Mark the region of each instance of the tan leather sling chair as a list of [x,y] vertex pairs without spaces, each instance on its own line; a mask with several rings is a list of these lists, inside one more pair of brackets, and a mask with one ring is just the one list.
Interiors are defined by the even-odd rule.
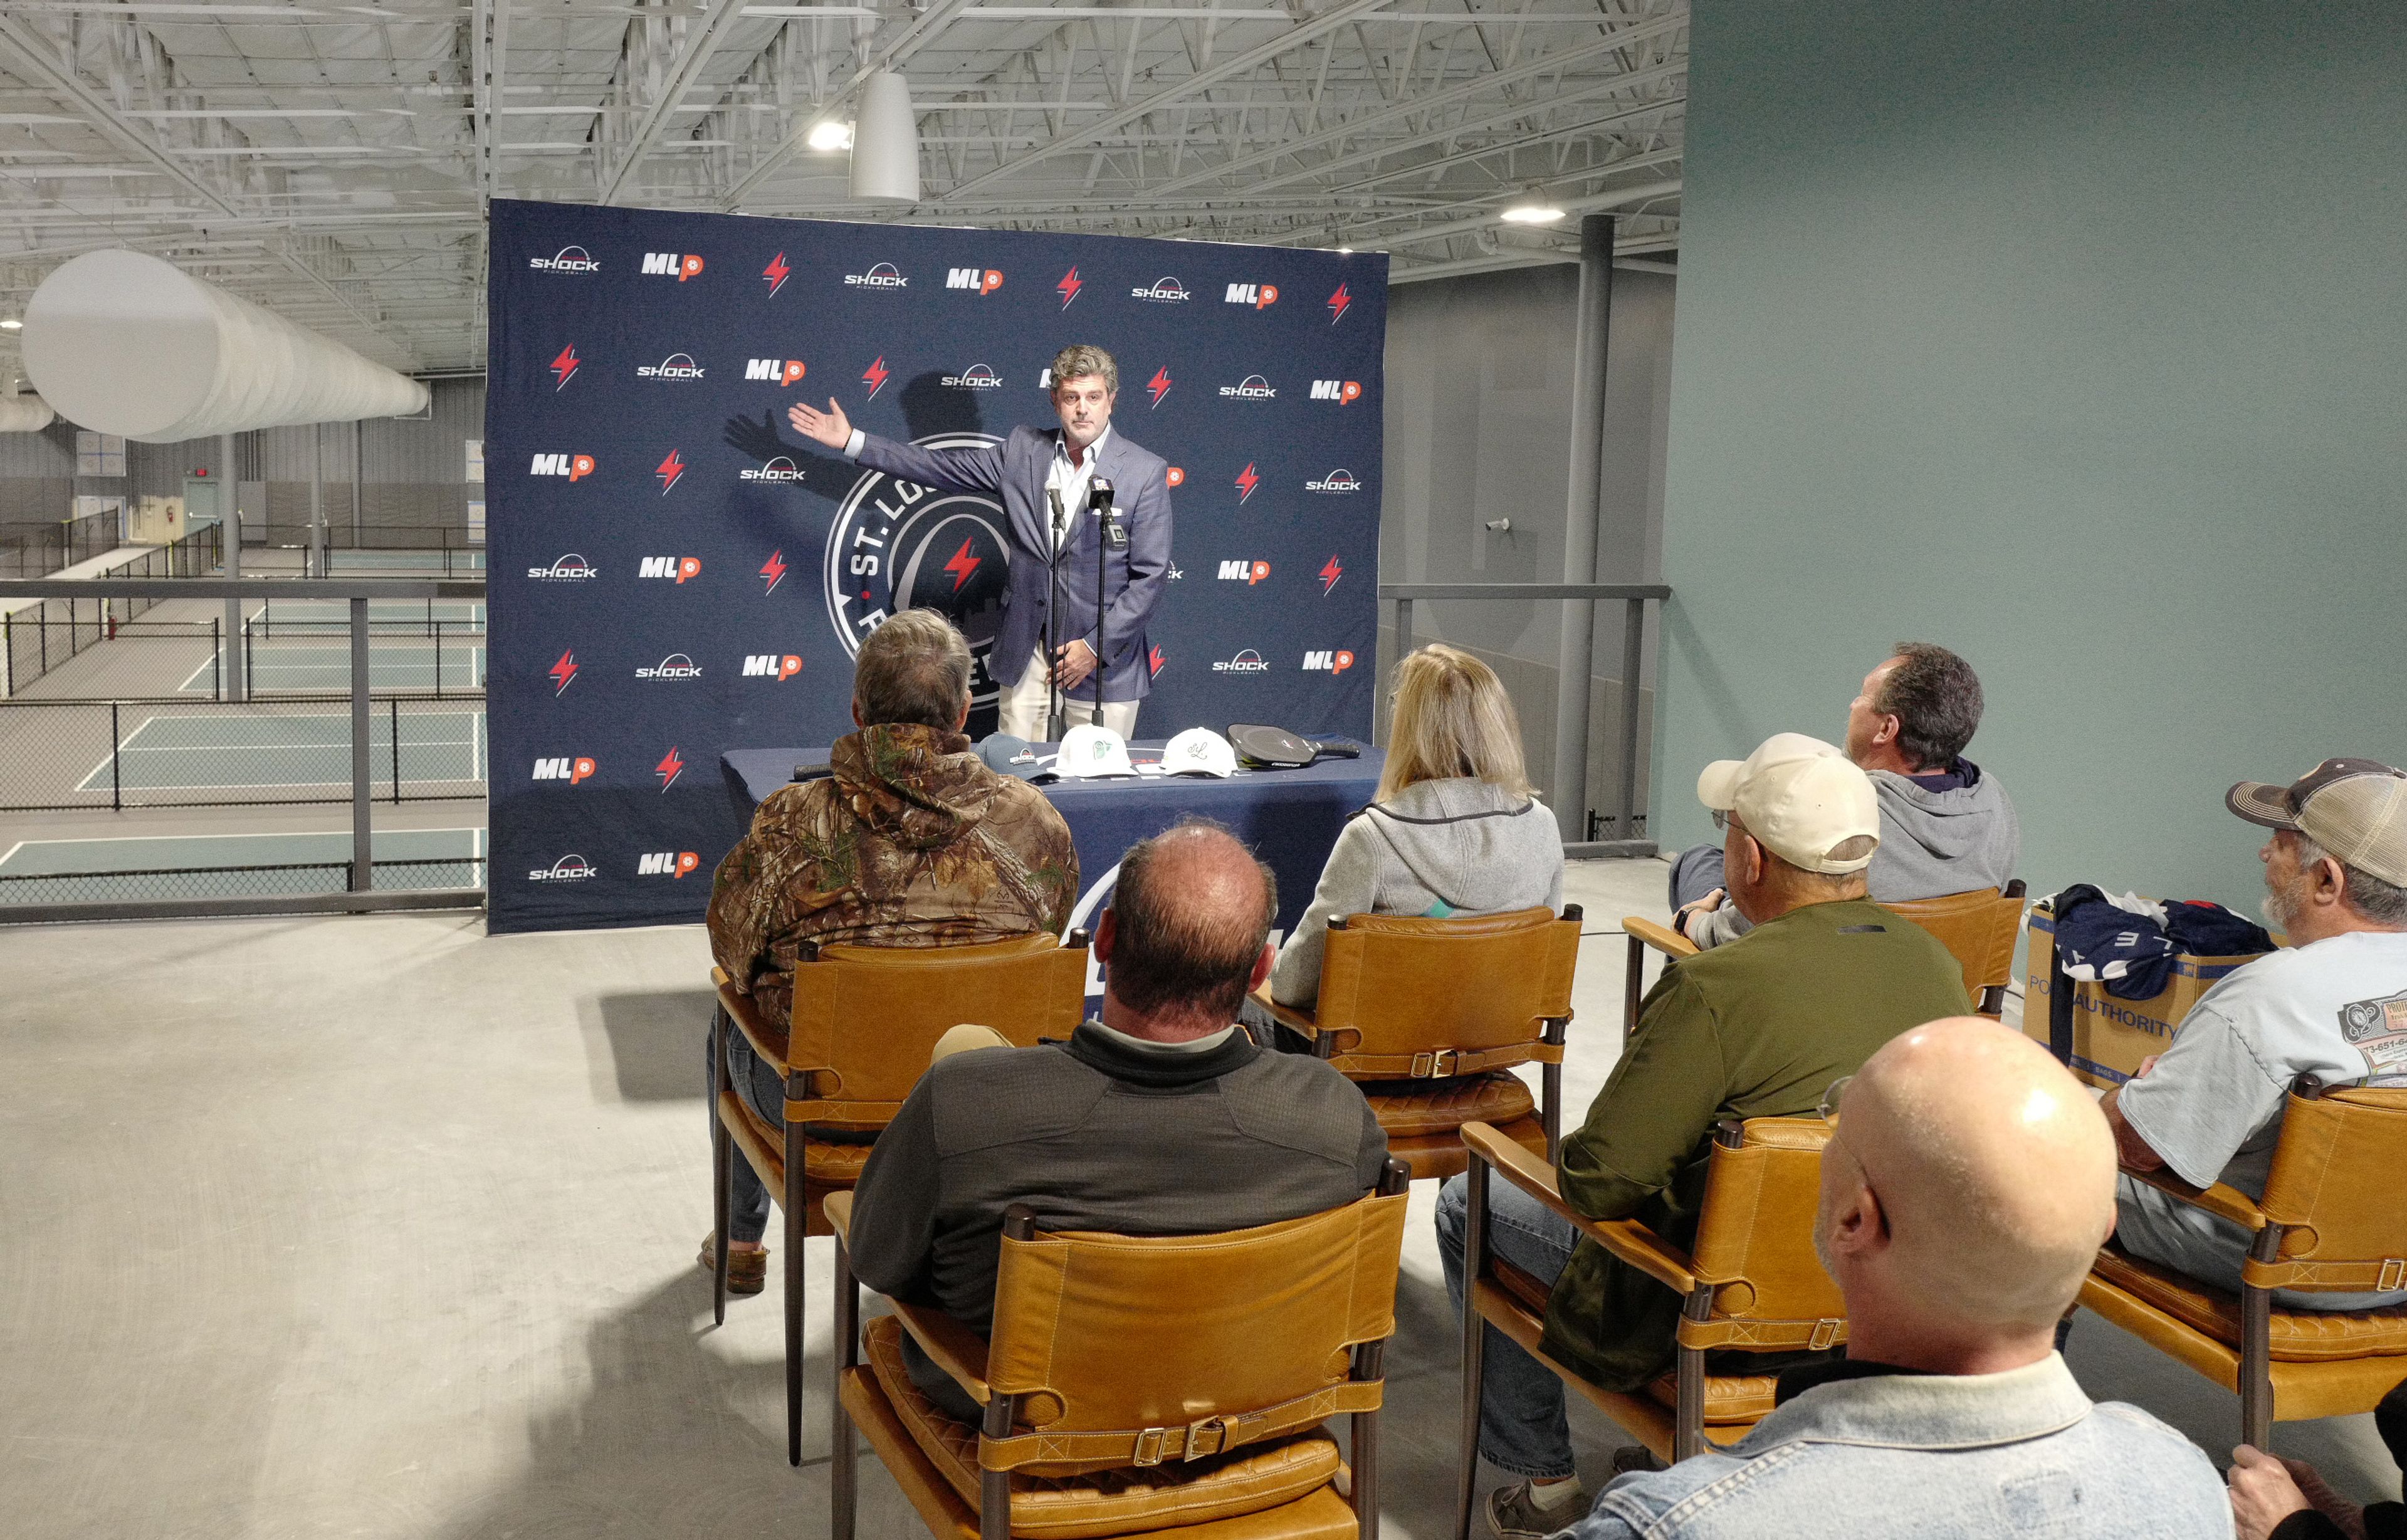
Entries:
[[2109,1246],[2101,1250],[2079,1303],[2240,1396],[2243,1441],[2267,1449],[2272,1423],[2366,1412],[2407,1376],[2407,1307],[2345,1312],[2291,1310],[2273,1304],[2273,1290],[2366,1292],[2407,1289],[2407,1206],[2397,1194],[2397,1176],[2407,1167],[2407,1090],[2323,1089],[2314,1076],[2301,1076],[2293,1083],[2263,1200],[2256,1202],[2222,1182],[2203,1190],[2190,1188],[2168,1171],[2126,1174],[2242,1227],[2255,1236],[2238,1297]]
[[[1486,1325],[1493,1325],[1636,1436],[1660,1459],[1677,1462],[1713,1443],[1732,1443],[1773,1409],[1776,1376],[1708,1374],[1704,1356],[1711,1349],[1779,1352],[1838,1348],[1847,1339],[1844,1300],[1817,1260],[1811,1244],[1822,1151],[1833,1125],[1815,1118],[1760,1118],[1718,1123],[1694,1248],[1685,1253],[1634,1220],[1598,1221],[1579,1216],[1560,1195],[1555,1170],[1492,1129],[1474,1123],[1462,1131],[1470,1154],[1465,1255],[1466,1307],[1463,1316],[1464,1405],[1458,1485],[1457,1540],[1469,1537],[1476,1479]],[[1604,1391],[1541,1349],[1549,1286],[1492,1254],[1488,1246],[1490,1177],[1517,1186],[1619,1259],[1684,1296],[1674,1368],[1638,1392]]]
[[[1317,1003],[1311,1011],[1275,1004],[1265,989],[1256,994],[1280,1022],[1310,1039],[1317,1055],[1361,1085],[1396,1157],[1407,1162],[1415,1179],[1450,1176],[1465,1168],[1458,1130],[1471,1120],[1488,1121],[1549,1158],[1560,1135],[1561,1067],[1583,911],[1574,904],[1559,918],[1543,906],[1483,917],[1438,919],[1364,914],[1331,918]],[[1543,1097],[1536,1102],[1511,1066],[1532,1062],[1540,1063]]]
[[[2001,1017],[2006,991],[2013,978],[2013,960],[2024,914],[2026,888],[2023,879],[2015,878],[2002,891],[1985,889],[1921,900],[1885,904],[1880,906],[1916,923],[1943,943],[1962,967],[1966,991],[1978,1014],[1996,1020]],[[1668,961],[1697,955],[1700,948],[1673,928],[1643,917],[1631,916],[1620,922],[1630,940],[1625,980],[1624,1042],[1635,1028],[1643,997],[1643,962],[1648,948],[1664,954]]]
[[757,1116],[729,1080],[726,1043],[718,1044],[714,1148],[714,1320],[724,1323],[728,1258],[726,1237],[733,1160],[739,1151],[784,1210],[783,1275],[790,1464],[800,1465],[804,1241],[807,1235],[831,1233],[822,1211],[824,1198],[856,1184],[876,1133],[887,1126],[928,1066],[936,1042],[950,1027],[969,1020],[991,1027],[1017,1046],[1033,1046],[1041,1035],[1066,1039],[1082,1019],[1088,954],[1086,933],[1073,931],[1066,945],[1045,934],[973,946],[912,948],[805,943],[795,969],[790,1029],[774,1028],[718,968],[711,976],[726,1017],[763,1062],[778,1069],[786,1081],[783,1134]]
[[[853,1195],[838,1194],[827,1205],[837,1231],[837,1372],[832,1467],[833,1540],[851,1540],[856,1499],[855,1428],[939,1540],[1079,1540],[1195,1532],[1232,1540],[1377,1540],[1377,1425],[1404,1219],[1406,1171],[1391,1159],[1376,1192],[1338,1210],[1217,1235],[1147,1238],[1042,1230],[1034,1209],[1016,1204],[1006,1213],[990,1340],[938,1311],[901,1302],[856,1333],[858,1292],[846,1247]],[[985,1410],[982,1427],[953,1419],[909,1379],[901,1350],[905,1332]],[[1349,1500],[1337,1494],[1346,1468],[1323,1421],[1349,1413],[1353,1462]]]

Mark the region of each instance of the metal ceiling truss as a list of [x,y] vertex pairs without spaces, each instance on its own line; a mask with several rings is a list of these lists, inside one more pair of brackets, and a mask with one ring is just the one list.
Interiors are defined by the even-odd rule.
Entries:
[[[0,317],[14,312],[47,271],[75,253],[121,245],[150,250],[398,368],[449,373],[482,364],[485,205],[494,197],[1386,250],[1397,281],[1571,259],[1578,212],[1621,212],[1623,252],[1660,260],[1677,249],[1688,6],[1686,0],[1297,0],[1291,4],[773,4],[731,0],[11,0],[0,8]],[[848,201],[846,155],[807,148],[818,124],[847,121],[862,82],[886,68],[907,75],[922,136],[924,202],[906,209]],[[1566,210],[1553,226],[1504,223],[1504,208],[1533,201]],[[11,334],[0,331],[0,374],[14,372]]]

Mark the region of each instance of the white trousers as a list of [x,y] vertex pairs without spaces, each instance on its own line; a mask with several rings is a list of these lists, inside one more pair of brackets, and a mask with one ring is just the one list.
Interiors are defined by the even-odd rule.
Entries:
[[[1041,642],[1015,684],[1003,692],[999,701],[998,731],[1033,742],[1049,741],[1047,727],[1049,688]],[[1093,697],[1093,682],[1090,675],[1065,703],[1064,720],[1070,727],[1098,721],[1127,741],[1133,733],[1141,701],[1104,701],[1099,715]]]

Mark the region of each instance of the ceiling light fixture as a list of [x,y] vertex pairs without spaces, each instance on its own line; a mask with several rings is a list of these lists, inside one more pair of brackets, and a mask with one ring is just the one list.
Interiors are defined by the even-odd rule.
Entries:
[[833,121],[819,122],[810,130],[806,141],[809,149],[815,151],[828,152],[850,150],[853,142],[853,125],[847,122]]
[[854,200],[916,204],[920,196],[919,136],[905,78],[901,74],[888,71],[874,74],[864,85],[859,106],[852,148],[848,192]]
[[0,330],[17,331],[21,329],[22,325],[21,320],[14,318],[0,320]]
[[1532,195],[1528,200],[1505,208],[1499,217],[1506,222],[1530,225],[1554,223],[1565,217],[1565,210],[1548,202],[1539,195]]

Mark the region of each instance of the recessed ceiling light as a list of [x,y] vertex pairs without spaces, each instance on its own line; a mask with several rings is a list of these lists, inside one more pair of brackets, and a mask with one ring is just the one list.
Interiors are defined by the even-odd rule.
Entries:
[[1542,224],[1554,222],[1563,219],[1565,211],[1560,207],[1537,199],[1508,207],[1502,212],[1501,217],[1504,221],[1520,224]]
[[21,329],[22,321],[15,318],[0,320],[0,329],[13,331]]
[[807,135],[807,144],[811,150],[824,152],[848,150],[852,143],[852,126],[846,122],[828,121],[816,125]]
[[1342,255],[1346,254],[1352,254],[1354,249],[1349,246],[1342,246],[1336,249],[1337,253]]

